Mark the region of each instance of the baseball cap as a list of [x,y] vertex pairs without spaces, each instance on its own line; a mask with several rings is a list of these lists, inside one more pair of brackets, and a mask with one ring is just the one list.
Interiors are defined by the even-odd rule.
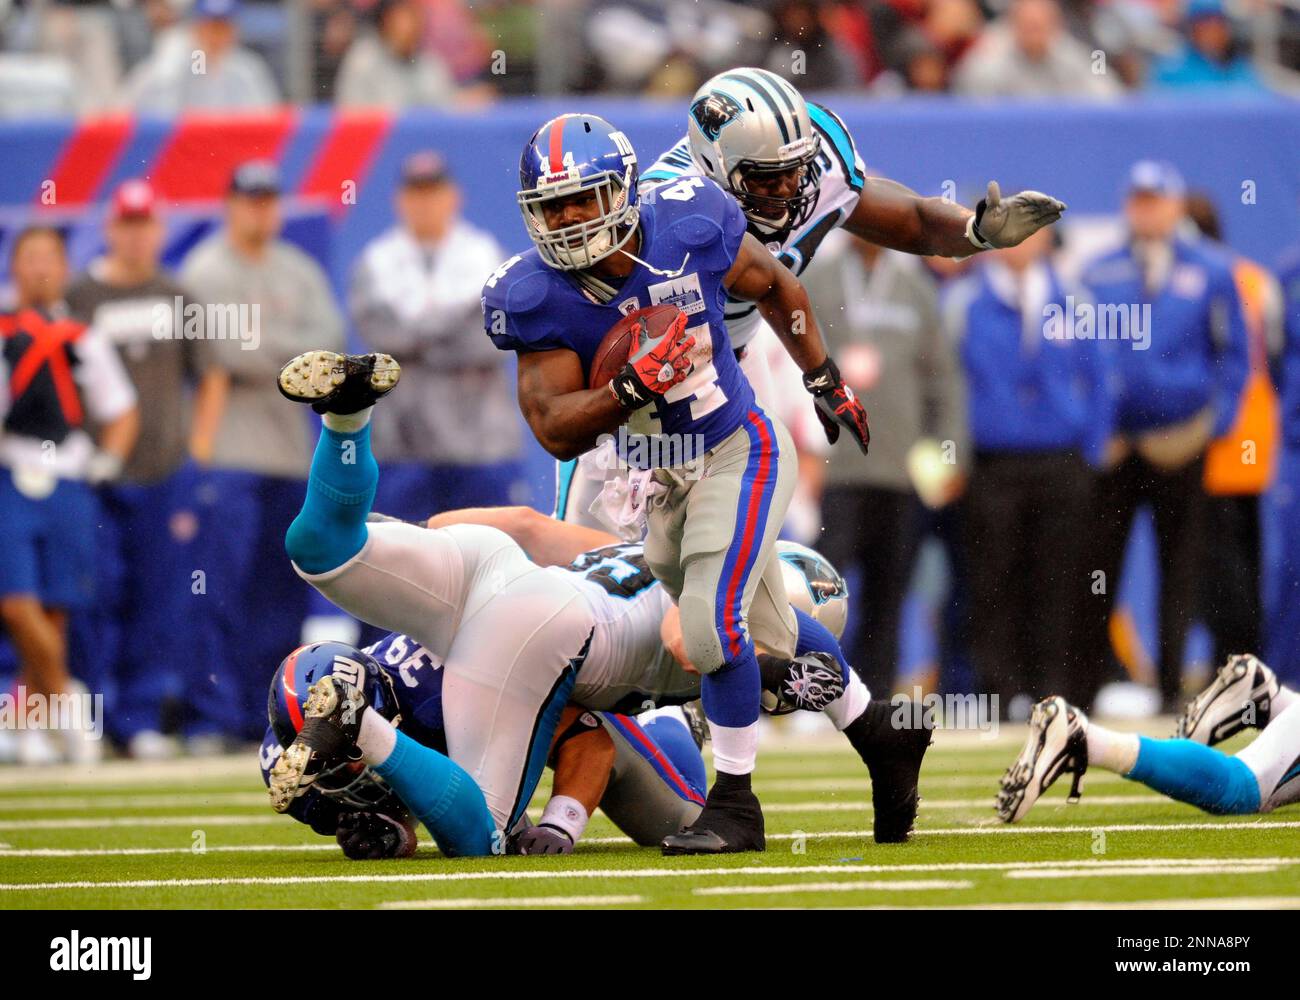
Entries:
[[198,19],[223,20],[233,19],[238,16],[240,5],[239,0],[195,0],[192,9],[192,16]]
[[1183,177],[1174,165],[1166,161],[1142,160],[1134,164],[1129,173],[1127,190],[1129,194],[1140,192],[1154,193],[1170,197],[1182,197],[1187,190]]
[[246,162],[238,166],[233,173],[229,189],[231,194],[256,195],[278,195],[281,191],[281,180],[278,165],[266,160],[255,160]]
[[431,150],[421,150],[406,157],[401,166],[401,181],[403,185],[430,185],[449,179],[449,174],[444,160],[439,154]]
[[155,213],[157,199],[152,186],[144,179],[134,178],[125,181],[117,187],[112,197],[111,208],[112,219],[118,220],[130,218],[137,219],[152,218]]

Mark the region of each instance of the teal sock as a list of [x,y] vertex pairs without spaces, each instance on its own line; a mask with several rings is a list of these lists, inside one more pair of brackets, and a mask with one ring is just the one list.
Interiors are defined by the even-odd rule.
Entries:
[[370,429],[369,424],[357,431],[344,433],[323,427],[314,453],[303,506],[286,533],[285,545],[288,555],[301,570],[310,574],[324,573],[344,564],[361,550],[368,536],[366,519],[371,509],[378,481],[378,468],[370,448]]
[[397,731],[394,750],[385,761],[373,767],[427,828],[446,856],[482,856],[492,854],[498,841],[496,829],[482,792],[469,774],[446,756]]
[[1156,740],[1139,736],[1139,755],[1133,769],[1125,776],[1173,798],[1196,806],[1212,814],[1239,815],[1257,812],[1260,805],[1260,793],[1257,780],[1248,766],[1240,759],[1185,739]]

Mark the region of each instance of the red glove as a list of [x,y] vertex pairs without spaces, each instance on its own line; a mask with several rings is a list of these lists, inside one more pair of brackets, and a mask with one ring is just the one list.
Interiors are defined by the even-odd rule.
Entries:
[[834,444],[838,439],[841,427],[847,428],[858,444],[864,455],[869,452],[870,432],[867,413],[850,387],[844,382],[833,360],[829,358],[818,368],[803,375],[804,387],[814,395],[817,414],[830,443]]
[[[609,384],[611,392],[622,406],[628,409],[637,409],[646,405],[686,379],[695,368],[689,354],[695,345],[694,335],[684,333],[687,320],[686,313],[679,313],[657,346],[635,361],[630,361]],[[648,333],[648,325],[642,316],[633,329],[629,358],[635,358],[640,353],[643,340]]]

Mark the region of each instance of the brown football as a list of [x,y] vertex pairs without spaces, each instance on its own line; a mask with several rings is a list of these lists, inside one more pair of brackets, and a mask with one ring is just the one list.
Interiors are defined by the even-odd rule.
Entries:
[[643,338],[642,351],[648,350],[660,341],[680,312],[675,305],[661,304],[636,310],[623,318],[608,331],[597,348],[591,364],[588,387],[595,389],[604,386],[620,372],[628,362],[634,326],[643,318],[648,328],[647,335]]

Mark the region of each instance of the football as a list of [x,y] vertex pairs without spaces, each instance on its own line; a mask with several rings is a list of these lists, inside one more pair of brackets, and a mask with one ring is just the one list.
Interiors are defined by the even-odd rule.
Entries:
[[628,362],[634,329],[638,323],[645,322],[648,332],[642,339],[641,351],[645,352],[657,345],[679,314],[678,307],[667,304],[660,304],[639,309],[625,316],[606,333],[597,349],[592,361],[588,383],[591,389],[603,387],[621,371]]

